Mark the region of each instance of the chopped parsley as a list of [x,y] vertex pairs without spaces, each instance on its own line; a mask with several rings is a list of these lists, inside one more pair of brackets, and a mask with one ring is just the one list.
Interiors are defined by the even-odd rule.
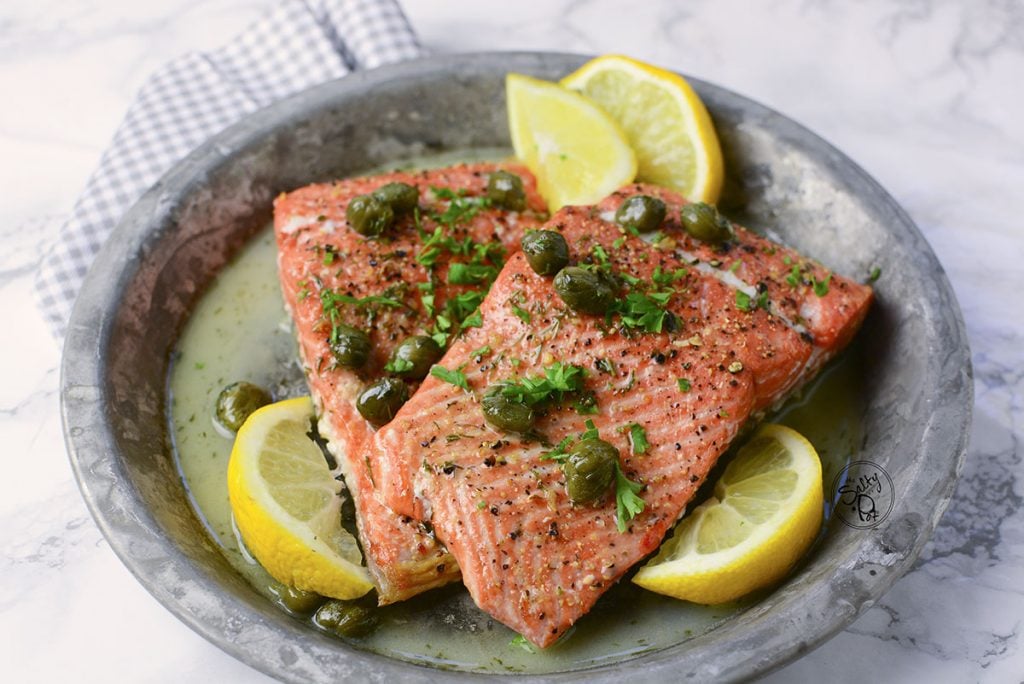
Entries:
[[681,392],[687,392],[691,391],[692,386],[690,380],[686,378],[678,378],[677,383],[678,387]]
[[626,328],[637,329],[653,333],[658,333],[662,332],[671,314],[665,308],[672,295],[671,291],[644,293],[631,292],[615,304],[614,309],[620,316],[622,323]]
[[647,440],[646,433],[643,427],[636,423],[629,424],[629,433],[632,449],[634,454],[641,455],[645,453],[651,447]]
[[462,371],[463,365],[454,370],[447,369],[441,366],[436,365],[431,368],[430,373],[432,376],[468,391],[469,387],[466,377]]
[[530,406],[534,406],[544,403],[556,403],[562,401],[566,394],[581,391],[583,387],[583,380],[586,374],[582,367],[556,362],[546,368],[543,376],[525,377],[517,381],[505,383],[502,389],[503,395]]
[[414,366],[413,362],[406,359],[396,357],[391,359],[384,367],[384,370],[393,373],[403,373],[411,370]]
[[678,280],[686,276],[687,271],[683,268],[679,268],[675,269],[670,272],[664,272],[659,265],[654,271],[651,278],[653,283],[659,287],[670,287]]
[[532,319],[531,314],[526,310],[522,308],[510,300],[509,304],[513,313],[520,319],[525,323],[529,324]]
[[585,421],[586,431],[580,434],[579,438],[580,440],[595,439],[599,438],[599,432],[593,420],[589,419]]
[[524,636],[518,633],[509,643],[510,647],[520,648],[530,653],[535,653],[536,651],[530,642],[528,642]]
[[790,274],[786,277],[786,281],[789,285],[793,287],[797,287],[801,283],[802,279],[800,268],[798,265],[793,265]]
[[324,286],[318,281],[320,288],[320,299],[324,318],[331,324],[330,342],[333,344],[337,342],[341,331],[341,327],[344,323],[341,314],[341,305],[351,305],[359,309],[370,308],[374,314],[379,307],[403,307],[403,302],[387,294],[377,295],[372,295],[361,298],[354,297],[350,295],[338,293]]
[[620,465],[616,462],[615,469],[616,507],[616,523],[618,531],[623,534],[627,528],[626,523],[644,510],[646,503],[637,493],[644,487],[641,483],[631,481],[624,474]]
[[460,324],[460,331],[463,330],[474,327],[482,327],[483,324],[482,319],[482,315],[478,308],[473,313],[465,318]]
[[876,282],[879,278],[881,274],[881,268],[876,266],[872,268],[868,277],[867,282],[869,284]]
[[492,348],[488,345],[484,345],[472,351],[469,355],[473,358],[482,357],[488,355],[492,353]]
[[495,266],[478,263],[460,263],[451,263],[447,277],[448,284],[473,285],[492,282],[497,275],[498,270]]
[[567,449],[574,443],[574,439],[570,436],[566,436],[551,450],[540,455],[540,460],[554,460],[560,462],[564,460],[567,456]]
[[473,218],[480,210],[491,206],[491,200],[486,197],[474,197],[466,196],[466,190],[456,192],[448,188],[438,187],[431,187],[431,191],[437,199],[448,200],[448,205],[443,213],[431,215],[439,223],[451,226],[467,222]]
[[768,292],[766,290],[757,294],[755,298],[737,289],[735,296],[736,305],[739,310],[746,312],[750,312],[757,308],[768,310],[769,304]]
[[819,297],[823,297],[827,295],[829,291],[829,285],[832,275],[830,272],[823,281],[814,280],[813,289],[815,294]]

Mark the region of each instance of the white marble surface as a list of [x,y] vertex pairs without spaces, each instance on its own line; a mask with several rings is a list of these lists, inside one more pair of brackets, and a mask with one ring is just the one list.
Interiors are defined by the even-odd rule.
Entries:
[[[1024,5],[1018,0],[912,0],[848,3],[831,0],[614,2],[610,0],[523,0],[504,2],[406,0],[407,13],[427,46],[433,50],[554,49],[596,53],[616,51],[666,65],[736,90],[796,118],[843,149],[888,188],[915,219],[943,261],[960,299],[972,343],[977,394],[970,454],[955,500],[917,566],[851,627],[814,652],[771,677],[770,681],[1020,682],[1024,676],[1024,469],[1021,445],[1024,434],[1024,223]],[[10,327],[0,336],[0,434],[4,475],[0,476],[0,667],[7,682],[52,681],[268,681],[192,633],[145,592],[111,552],[78,496],[63,448],[57,399],[59,351],[32,305],[32,279],[44,241],[53,237],[137,88],[152,69],[185,51],[215,47],[264,12],[272,0],[7,0],[0,8],[0,184],[0,304]]]

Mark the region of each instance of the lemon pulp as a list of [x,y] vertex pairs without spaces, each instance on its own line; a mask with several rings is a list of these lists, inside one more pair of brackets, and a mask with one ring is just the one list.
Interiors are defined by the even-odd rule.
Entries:
[[724,176],[721,148],[707,109],[689,84],[678,74],[623,56],[607,55],[590,61],[561,81],[565,87],[579,92],[598,104],[619,124],[636,154],[638,163],[637,179],[676,190],[692,201],[717,202]]
[[361,565],[361,555],[355,538],[341,527],[341,485],[329,468],[319,447],[308,435],[313,417],[313,403],[309,397],[300,397],[265,406],[252,414],[238,432],[228,465],[228,493],[232,512],[241,537],[252,554],[274,579],[292,587],[339,599],[352,599],[367,593],[372,587],[368,572]]
[[553,83],[517,74],[507,74],[506,91],[510,133],[516,154],[537,178],[539,190],[553,212],[563,206],[592,204],[634,179],[637,168],[636,157],[620,127],[600,107],[581,95]]
[[804,553],[820,529],[823,513],[822,475],[819,457],[811,444],[795,430],[779,425],[766,424],[761,426],[735,456],[715,486],[713,496],[692,511],[677,527],[672,538],[665,542],[657,555],[634,576],[633,581],[646,589],[697,603],[709,605],[731,601],[780,580]]

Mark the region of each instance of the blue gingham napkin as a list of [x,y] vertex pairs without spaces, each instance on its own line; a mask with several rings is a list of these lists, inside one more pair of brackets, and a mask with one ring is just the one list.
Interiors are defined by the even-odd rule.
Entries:
[[269,14],[226,45],[209,53],[189,53],[167,64],[145,82],[42,263],[36,279],[38,305],[56,337],[63,337],[75,298],[94,256],[126,210],[178,160],[244,115],[301,90],[351,72],[419,56],[422,51],[405,16],[394,0],[281,0]]

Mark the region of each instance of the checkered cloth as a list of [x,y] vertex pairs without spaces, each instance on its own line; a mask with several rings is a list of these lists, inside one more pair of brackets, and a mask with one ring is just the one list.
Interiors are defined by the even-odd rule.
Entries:
[[411,28],[395,0],[281,0],[272,12],[226,45],[214,52],[186,54],[163,67],[144,84],[41,265],[35,283],[39,307],[56,337],[63,337],[75,298],[93,258],[127,209],[178,160],[244,115],[311,86],[349,73],[419,56],[422,51]]

